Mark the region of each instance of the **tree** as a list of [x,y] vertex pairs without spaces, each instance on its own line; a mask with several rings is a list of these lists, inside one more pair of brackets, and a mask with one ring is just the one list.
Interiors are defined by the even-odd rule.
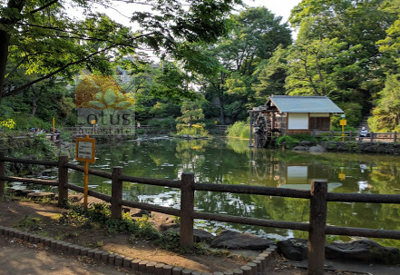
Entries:
[[289,95],[313,95],[333,97],[335,99],[342,99],[351,93],[349,86],[354,79],[351,77],[356,73],[361,70],[359,62],[348,64],[347,57],[355,53],[360,48],[356,46],[349,48],[347,42],[341,42],[336,38],[333,39],[325,38],[320,40],[306,41],[298,40],[295,45],[290,48],[288,57],[289,63],[285,87]]
[[[329,56],[321,57],[329,61],[327,68],[321,63],[321,75],[331,79],[323,82],[326,89],[335,88],[334,92],[339,99],[345,101],[355,101],[362,104],[366,113],[370,109],[372,100],[383,87],[385,75],[385,70],[382,66],[383,58],[376,43],[386,36],[385,30],[393,23],[397,16],[392,12],[382,8],[386,1],[382,0],[370,0],[366,1],[352,0],[304,0],[293,9],[290,20],[293,26],[299,28],[298,40],[296,46],[304,47],[299,52],[304,54],[310,44],[316,46],[322,42],[327,45],[331,55],[329,60]],[[318,71],[308,72],[309,91],[318,91],[322,86],[312,87],[311,83],[318,84],[315,80],[321,79]],[[295,53],[289,63],[298,60]],[[335,63],[334,59],[341,59]],[[296,74],[296,69],[291,72]],[[295,74],[292,78],[297,78]]]
[[221,65],[216,73],[207,76],[206,83],[203,87],[206,93],[206,98],[213,103],[216,109],[215,115],[219,115],[220,123],[226,123],[226,116],[233,120],[246,119],[247,115],[247,108],[258,103],[253,88],[253,84],[257,82],[258,67],[271,57],[278,46],[279,45],[288,46],[291,42],[290,30],[286,24],[281,24],[281,17],[274,16],[270,11],[265,8],[249,8],[237,15],[233,15],[231,19],[231,27],[232,29],[226,37],[209,50],[210,54],[216,58]]
[[[79,69],[83,68],[104,73],[110,72],[109,61],[118,55],[135,54],[141,48],[150,48],[165,55],[170,55],[178,59],[184,60],[191,53],[192,43],[213,42],[226,30],[226,16],[240,0],[181,1],[177,0],[167,0],[131,1],[135,5],[144,5],[152,11],[135,11],[130,20],[141,27],[132,31],[128,28],[116,23],[104,15],[94,12],[92,8],[93,3],[108,5],[108,1],[87,1],[75,0],[67,2],[52,0],[46,2],[41,0],[9,0],[0,2],[0,98],[17,94],[34,84],[57,75],[61,75],[70,78]],[[27,74],[38,74],[38,78],[27,82],[17,87],[6,80],[17,70],[22,70]],[[68,17],[67,10],[69,5],[73,5],[84,10],[87,17],[83,20],[78,20]],[[9,61],[17,65],[13,68],[6,68]]]
[[182,115],[176,118],[177,123],[176,127],[178,134],[185,135],[195,135],[206,136],[208,133],[204,129],[205,127],[203,110],[202,110],[200,101],[186,101],[182,104],[181,111]]
[[394,131],[392,130],[400,131],[400,74],[395,75],[389,75],[385,83],[385,87],[379,94],[380,97],[377,105],[372,112],[373,116],[368,121],[369,125],[373,131]]
[[287,61],[288,50],[279,45],[275,51],[270,59],[255,72],[258,76],[258,83],[256,82],[253,86],[253,88],[256,92],[257,97],[264,98],[267,96],[274,94],[285,94],[286,90],[284,86],[287,75],[288,66]]

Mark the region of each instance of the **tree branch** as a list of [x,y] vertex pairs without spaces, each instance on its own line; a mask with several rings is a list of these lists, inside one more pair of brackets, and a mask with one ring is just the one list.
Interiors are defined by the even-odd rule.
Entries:
[[42,10],[58,2],[58,0],[54,0],[52,1],[51,1],[43,6],[31,11],[30,13],[29,11],[29,14],[33,14]]
[[3,95],[4,97],[8,96],[15,95],[29,87],[36,83],[49,78],[66,69],[71,66],[79,64],[84,62],[96,55],[107,51],[115,47],[115,45],[110,46],[103,49],[93,53],[79,60],[68,63],[56,70],[48,74],[38,78],[21,86],[9,91]]

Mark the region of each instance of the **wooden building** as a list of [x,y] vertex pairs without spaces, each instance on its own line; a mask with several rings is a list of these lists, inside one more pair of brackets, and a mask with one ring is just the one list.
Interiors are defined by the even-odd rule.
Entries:
[[[250,146],[265,147],[273,135],[287,135],[300,134],[304,133],[309,134],[313,131],[330,131],[330,120],[332,114],[339,114],[344,112],[338,106],[327,97],[323,96],[295,96],[273,95],[267,101],[265,105],[253,108],[250,112]],[[253,142],[253,135],[255,138]]]

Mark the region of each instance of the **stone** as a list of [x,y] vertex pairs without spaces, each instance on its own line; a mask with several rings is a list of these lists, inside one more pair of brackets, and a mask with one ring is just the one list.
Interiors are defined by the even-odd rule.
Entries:
[[331,259],[336,259],[352,261],[357,261],[369,263],[394,264],[400,264],[400,250],[396,248],[392,247],[386,247],[382,246],[375,242],[367,239],[362,239],[364,240],[359,240],[348,243],[333,243],[327,246],[326,247],[326,258]]
[[299,145],[301,146],[310,147],[315,145],[315,142],[313,141],[308,140],[304,140],[300,142]]
[[160,231],[163,231],[161,232],[165,231],[175,228],[179,228],[179,224],[173,223],[161,223],[159,227]]
[[209,243],[213,240],[214,236],[210,233],[204,230],[198,229],[194,229],[193,233],[195,241],[196,242],[205,242]]
[[49,198],[49,199],[53,199],[55,195],[55,193],[49,192],[32,192],[34,193],[30,193],[26,196],[29,198],[33,199],[33,200]]
[[279,241],[277,244],[278,249],[278,253],[282,254],[285,258],[292,260],[300,261],[306,259],[307,259],[308,251],[307,244],[307,240],[303,239],[292,238],[283,241]]
[[297,146],[293,147],[293,150],[296,151],[307,151],[308,149],[308,147],[302,146]]
[[323,146],[319,145],[315,145],[317,146],[313,146],[309,148],[309,151],[312,152],[325,152],[326,150]]
[[265,249],[271,245],[275,244],[275,241],[271,240],[264,239],[251,234],[234,232],[235,231],[225,230],[221,234],[214,238],[214,239],[211,243],[211,247],[217,248],[236,249],[257,250],[261,250]]
[[[205,242],[210,243],[214,237],[212,234],[204,230],[198,229],[194,229],[193,232],[193,234],[195,242]],[[179,235],[180,234],[180,230],[179,226],[177,227],[173,227],[167,230],[166,232],[173,232]]]
[[145,215],[150,217],[151,216],[151,212],[150,211],[141,209],[140,211],[136,213],[131,215],[133,217],[141,217]]

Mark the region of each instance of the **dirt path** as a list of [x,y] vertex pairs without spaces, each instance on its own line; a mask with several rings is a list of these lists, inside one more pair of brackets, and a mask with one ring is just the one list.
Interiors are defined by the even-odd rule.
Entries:
[[[239,268],[247,262],[245,259],[234,257],[229,258],[224,256],[205,255],[185,254],[183,255],[160,248],[145,240],[137,240],[133,241],[128,238],[131,236],[124,234],[108,234],[105,229],[94,226],[90,228],[83,228],[74,226],[70,224],[65,224],[58,222],[62,212],[68,211],[49,204],[36,203],[29,201],[2,201],[0,204],[0,225],[9,227],[24,226],[19,230],[28,231],[41,235],[46,236],[76,244],[86,247],[97,248],[131,258],[158,262],[181,267],[202,272],[210,272],[231,270],[235,268]],[[153,219],[157,219],[161,221],[169,219],[168,215],[163,216],[154,213]]]
[[122,269],[117,270],[116,267],[107,266],[99,263],[95,264],[82,257],[83,258],[74,257],[66,255],[62,255],[49,252],[43,247],[36,245],[23,244],[22,242],[15,239],[7,239],[1,236],[0,239],[0,275],[40,275],[44,274],[49,275],[98,275],[102,274],[113,275],[120,275],[127,274],[127,271]]

